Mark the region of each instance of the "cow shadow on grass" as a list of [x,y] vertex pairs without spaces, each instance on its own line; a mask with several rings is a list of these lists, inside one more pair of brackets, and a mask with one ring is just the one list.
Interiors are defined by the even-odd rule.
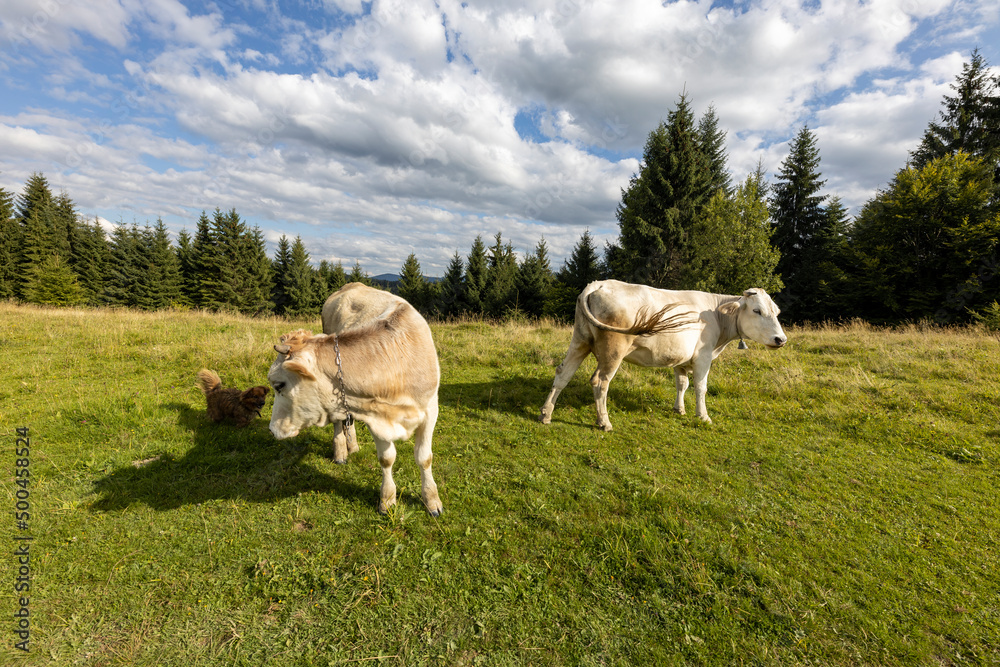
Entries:
[[[439,390],[439,402],[444,406],[452,408],[458,413],[467,415],[493,411],[538,422],[541,407],[551,390],[553,381],[551,377],[539,378],[511,377],[471,383],[443,382]],[[551,422],[593,427],[594,393],[589,381],[589,374],[579,373],[560,394]],[[610,395],[617,408],[625,410],[639,410],[642,406],[640,400],[624,387],[617,392],[613,386]],[[581,421],[576,413],[581,409],[587,410],[586,421]]]
[[[213,500],[239,499],[251,502],[269,502],[311,491],[335,494],[361,506],[373,507],[377,504],[380,478],[373,478],[371,485],[363,487],[335,477],[301,461],[309,452],[332,458],[333,429],[312,429],[290,440],[278,441],[270,434],[266,419],[258,419],[243,429],[211,422],[203,411],[185,404],[175,403],[164,406],[178,413],[178,424],[192,435],[193,445],[181,456],[165,453],[122,466],[94,482],[94,490],[100,497],[90,506],[93,511],[107,512],[124,509],[137,502],[161,511]],[[349,465],[365,454],[363,450],[351,457]]]
[[494,411],[520,417],[530,417],[537,419],[541,405],[551,388],[552,379],[520,378],[499,378],[480,382],[442,382],[439,391],[439,403],[458,412],[467,414],[488,411]]
[[[443,382],[439,391],[439,402],[461,414],[472,415],[486,411],[493,411],[538,422],[542,405],[552,388],[553,378],[549,376],[540,378],[520,377],[505,377],[472,383]],[[596,413],[593,389],[589,382],[590,374],[581,369],[561,392],[551,422],[593,428]],[[613,409],[628,412],[637,412],[652,406],[664,411],[671,411],[673,407],[673,374],[656,397],[626,382],[612,383],[609,392],[609,404]]]

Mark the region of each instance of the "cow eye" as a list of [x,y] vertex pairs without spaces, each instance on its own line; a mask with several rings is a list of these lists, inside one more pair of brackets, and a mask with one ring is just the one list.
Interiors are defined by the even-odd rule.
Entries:
[[277,382],[272,385],[275,391],[275,392],[280,394],[285,386],[285,382]]
[[761,310],[759,308],[755,308],[753,311],[754,313],[759,315],[761,314]]

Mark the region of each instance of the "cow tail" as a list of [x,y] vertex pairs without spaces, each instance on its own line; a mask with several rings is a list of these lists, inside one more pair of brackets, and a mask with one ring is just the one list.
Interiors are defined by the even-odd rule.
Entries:
[[633,323],[630,327],[617,327],[600,322],[589,308],[589,297],[596,289],[587,288],[578,299],[578,308],[590,323],[601,330],[633,336],[646,336],[682,330],[681,329],[693,322],[685,314],[679,313],[667,316],[667,312],[673,306],[669,305],[665,306],[653,314],[649,314],[648,309],[644,307],[639,309]]
[[638,311],[635,322],[628,332],[634,335],[645,336],[678,331],[694,322],[684,313],[678,313],[668,316],[667,311],[673,306],[667,305],[650,316],[646,316],[647,311],[644,307]]

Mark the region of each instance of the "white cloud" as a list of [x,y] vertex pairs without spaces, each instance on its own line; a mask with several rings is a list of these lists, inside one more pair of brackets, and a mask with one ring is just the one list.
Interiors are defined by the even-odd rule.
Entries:
[[[0,107],[0,140],[6,181],[42,171],[65,188],[81,207],[108,217],[166,218],[174,229],[193,223],[201,209],[230,208],[266,228],[272,242],[280,233],[302,234],[315,259],[359,260],[372,274],[395,269],[414,251],[426,270],[442,270],[456,249],[465,254],[477,233],[489,240],[498,229],[523,252],[545,236],[558,265],[588,226],[601,243],[615,233],[614,211],[648,134],[686,91],[699,115],[712,103],[729,139],[730,168],[738,181],[761,160],[773,172],[784,158],[788,140],[806,122],[817,133],[828,190],[856,207],[901,168],[976,42],[996,61],[998,11],[993,1],[899,0],[861,4],[839,0],[803,5],[793,0],[753,1],[713,8],[711,1],[588,3],[581,0],[473,2],[460,0],[374,0],[325,0],[329,20],[315,21],[320,2],[301,15],[295,6],[227,1],[190,8],[174,0],[104,2],[51,0],[56,10],[19,43],[27,48],[0,57],[10,89],[32,90],[33,83],[19,76],[33,49],[60,67],[46,67],[48,92],[33,105]],[[0,35],[12,40],[39,4],[13,0],[0,6]],[[544,141],[523,140],[513,127],[520,110],[532,111]],[[101,59],[79,47],[86,38],[108,46]]]
[[81,36],[86,35],[115,48],[122,48],[128,43],[131,15],[121,3],[113,0],[98,3],[66,0],[50,0],[46,2],[38,2],[34,0],[6,0],[0,6],[0,42],[7,42],[15,47],[37,49],[47,53],[58,52],[68,52],[81,44]]

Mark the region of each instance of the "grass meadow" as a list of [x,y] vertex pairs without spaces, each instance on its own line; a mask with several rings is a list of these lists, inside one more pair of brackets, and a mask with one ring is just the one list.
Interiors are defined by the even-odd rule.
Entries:
[[[3,519],[0,565],[0,665],[1000,665],[1000,340],[977,329],[834,327],[790,328],[785,350],[727,348],[709,375],[709,426],[695,420],[690,391],[687,417],[676,416],[671,370],[624,367],[610,387],[611,434],[596,431],[588,359],[560,398],[550,426],[536,419],[570,338],[570,328],[552,324],[460,322],[432,325],[443,373],[433,463],[445,513],[434,520],[423,510],[411,443],[403,443],[394,471],[400,503],[385,517],[376,512],[380,474],[370,436],[359,424],[361,451],[339,466],[331,458],[332,430],[312,429],[280,443],[268,431],[272,394],[261,418],[243,430],[209,422],[194,373],[205,366],[219,372],[226,386],[264,384],[279,334],[303,326],[319,331],[319,320],[292,322],[203,313],[58,310],[0,304],[0,422]],[[30,536],[30,649],[14,649],[17,611],[18,537]],[[16,527],[16,428],[30,428],[30,521]]]

